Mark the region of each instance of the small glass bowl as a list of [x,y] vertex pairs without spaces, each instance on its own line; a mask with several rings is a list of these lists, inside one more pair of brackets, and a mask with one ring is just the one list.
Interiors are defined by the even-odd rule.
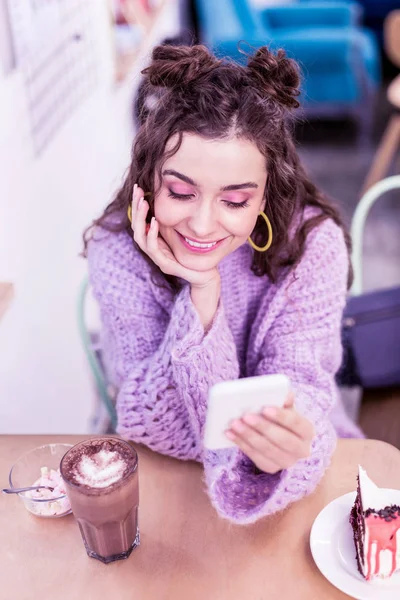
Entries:
[[[9,483],[11,488],[16,488],[32,486],[40,478],[42,466],[55,470],[59,469],[61,460],[66,452],[72,447],[72,444],[66,444],[54,443],[37,447],[23,454],[15,463],[12,467],[9,474]],[[70,503],[66,494],[50,499],[37,499],[29,497],[29,492],[23,492],[18,494],[28,511],[37,516],[48,518],[57,518],[67,515],[71,513]]]

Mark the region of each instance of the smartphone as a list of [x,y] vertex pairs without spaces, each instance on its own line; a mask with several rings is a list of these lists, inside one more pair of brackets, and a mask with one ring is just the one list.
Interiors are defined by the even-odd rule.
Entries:
[[208,449],[218,449],[234,447],[234,443],[224,435],[233,420],[250,413],[255,414],[259,413],[268,406],[282,407],[290,391],[290,379],[281,373],[221,382],[216,384],[210,389],[207,410],[204,440],[204,446]]

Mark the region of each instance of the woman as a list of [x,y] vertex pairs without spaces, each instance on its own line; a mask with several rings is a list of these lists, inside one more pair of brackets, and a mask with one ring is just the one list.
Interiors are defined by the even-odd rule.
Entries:
[[[274,54],[261,47],[245,66],[219,60],[202,46],[178,47],[161,46],[154,49],[151,65],[144,71],[148,94],[152,97],[135,140],[130,169],[120,192],[97,221],[87,248],[91,283],[101,309],[105,360],[111,380],[117,387],[118,432],[123,436],[180,459],[203,461],[208,492],[219,515],[238,523],[250,523],[313,491],[329,463],[337,437],[363,437],[361,432],[346,416],[338,398],[333,378],[341,362],[340,323],[349,279],[348,236],[336,211],[307,178],[297,156],[289,128],[289,112],[297,107],[299,77],[296,63],[286,58],[283,51]],[[236,444],[234,449],[207,452],[202,445],[208,390],[217,381],[282,372],[291,378],[293,392],[282,409],[267,408],[261,415],[248,415],[232,424],[226,435]]]

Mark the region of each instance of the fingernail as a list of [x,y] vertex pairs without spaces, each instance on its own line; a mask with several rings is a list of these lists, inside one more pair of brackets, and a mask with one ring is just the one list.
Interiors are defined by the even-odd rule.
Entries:
[[251,425],[253,425],[257,424],[258,420],[258,417],[255,415],[245,415],[242,420]]
[[135,194],[137,189],[137,184],[135,183],[133,187],[133,194]]
[[235,430],[239,432],[244,430],[244,426],[242,422],[240,420],[236,420],[229,426],[234,430]]
[[143,203],[144,199],[145,198],[141,197],[138,204],[138,209],[140,209]]
[[227,438],[231,440],[235,439],[235,436],[233,432],[229,430],[228,430],[224,432],[226,433],[225,434]]
[[277,409],[274,407],[267,407],[263,410],[263,414],[268,417],[276,417],[277,413]]

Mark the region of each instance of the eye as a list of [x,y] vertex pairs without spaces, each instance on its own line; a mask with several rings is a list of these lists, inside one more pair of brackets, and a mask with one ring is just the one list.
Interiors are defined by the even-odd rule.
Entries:
[[246,200],[242,202],[238,203],[225,200],[226,201],[223,201],[228,207],[233,209],[244,208],[248,206],[249,206],[248,201]]
[[180,200],[188,200],[194,197],[194,194],[178,194],[174,192],[170,189],[168,189],[169,194],[168,192],[169,197]]

